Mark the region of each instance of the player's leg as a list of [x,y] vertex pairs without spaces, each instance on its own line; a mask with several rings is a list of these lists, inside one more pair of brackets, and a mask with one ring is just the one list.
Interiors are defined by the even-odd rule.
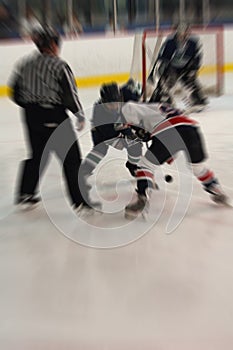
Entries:
[[82,161],[79,170],[79,182],[82,189],[82,194],[84,198],[85,202],[87,206],[99,209],[101,208],[101,203],[99,202],[93,202],[90,198],[90,194],[91,186],[88,182],[89,177],[92,175],[95,170],[97,166],[103,159],[107,153],[110,146],[105,143],[106,142],[102,142],[99,144],[95,145]]
[[188,71],[182,74],[180,81],[190,92],[190,96],[189,97],[191,106],[205,106],[208,102],[207,103],[207,98],[205,97],[203,92],[199,80],[198,82],[197,71],[192,70],[194,71]]
[[189,127],[180,127],[179,131],[186,146],[185,150],[186,154],[191,166],[193,173],[196,177],[201,183],[204,190],[210,193],[212,200],[218,203],[227,203],[227,197],[223,191],[221,187],[217,178],[214,173],[207,165],[205,161],[206,157],[206,153],[205,148],[204,141],[200,132],[199,128]]
[[209,193],[212,200],[217,203],[227,204],[228,200],[228,198],[221,187],[220,184],[213,171],[209,169],[209,167],[204,163],[196,163],[198,164],[193,163],[192,165],[192,169],[194,174],[201,183],[205,191]]
[[81,164],[80,171],[83,175],[87,178],[92,174],[97,166],[103,159],[107,153],[108,151],[109,146],[104,142],[101,142],[101,143],[93,147],[83,160]]
[[133,177],[136,177],[136,173],[138,169],[138,164],[141,158],[142,154],[142,143],[139,141],[125,139],[124,141],[124,145],[127,151],[127,157],[128,157],[127,161],[125,165]]
[[163,132],[162,135],[157,135],[160,137],[153,137],[152,143],[148,149],[145,154],[140,160],[138,164],[139,169],[138,169],[136,174],[137,182],[137,190],[136,188],[137,196],[136,200],[126,206],[125,211],[125,216],[127,219],[131,219],[141,214],[146,214],[149,208],[149,203],[151,191],[156,188],[155,183],[154,177],[154,173],[156,166],[159,166],[167,160],[171,158],[177,151],[177,147],[169,147],[169,145],[166,145],[167,135],[169,136],[167,132]]

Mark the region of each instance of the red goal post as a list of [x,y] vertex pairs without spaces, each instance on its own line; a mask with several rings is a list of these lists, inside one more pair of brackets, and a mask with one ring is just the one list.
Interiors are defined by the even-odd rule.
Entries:
[[[202,46],[203,56],[202,65],[199,72],[199,77],[204,90],[209,94],[221,95],[223,93],[224,83],[224,30],[222,26],[218,26],[214,27],[191,27],[191,34],[199,37]],[[142,83],[143,91],[146,91],[146,84],[148,75],[155,61],[162,43],[167,36],[167,35],[171,34],[172,30],[144,30],[142,37]]]

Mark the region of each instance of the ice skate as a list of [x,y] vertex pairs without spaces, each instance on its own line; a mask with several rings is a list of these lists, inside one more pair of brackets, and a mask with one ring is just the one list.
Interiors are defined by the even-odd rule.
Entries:
[[216,179],[213,183],[208,186],[205,186],[205,190],[209,193],[210,193],[212,201],[213,201],[217,204],[221,204],[227,206],[231,206],[229,198],[223,191],[220,186],[217,182]]
[[148,199],[146,195],[138,194],[137,199],[136,201],[126,206],[125,211],[125,218],[129,220],[132,220],[141,214],[142,215],[144,219],[146,219],[149,209],[149,204]]
[[229,198],[226,194],[220,191],[219,192],[215,191],[217,192],[212,195],[211,194],[211,199],[217,204],[219,204],[227,206],[231,206]]
[[101,213],[102,207],[101,203],[99,202],[94,202],[88,201],[88,203],[86,202],[81,203],[79,206],[75,206],[74,209],[75,212],[78,217],[82,219],[87,218],[93,216],[96,212]]
[[35,209],[39,204],[41,202],[41,198],[35,195],[22,195],[17,199],[16,203],[20,210],[28,211],[31,210]]

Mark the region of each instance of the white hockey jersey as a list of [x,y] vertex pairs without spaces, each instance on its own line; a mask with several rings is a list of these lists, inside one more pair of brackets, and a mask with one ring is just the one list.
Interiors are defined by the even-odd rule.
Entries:
[[160,132],[174,127],[180,125],[189,125],[194,127],[198,126],[198,122],[188,117],[181,114],[176,115],[168,119],[165,118],[161,113],[159,109],[159,105],[156,103],[143,103],[127,102],[122,108],[122,113],[127,123],[132,125],[139,126],[149,133],[153,136]]
[[159,112],[158,104],[156,103],[150,103],[152,104],[133,102],[126,102],[122,108],[122,113],[127,123],[130,124],[144,128],[144,130],[149,131],[147,132],[152,132],[156,125],[165,120],[164,115],[163,117],[160,111]]

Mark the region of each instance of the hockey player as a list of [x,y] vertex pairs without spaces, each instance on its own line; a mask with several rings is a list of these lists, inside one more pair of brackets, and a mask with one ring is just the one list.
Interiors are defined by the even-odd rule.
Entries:
[[200,106],[202,109],[207,103],[207,99],[204,97],[198,77],[198,71],[201,65],[201,60],[202,56],[200,44],[198,38],[190,35],[190,28],[185,24],[179,24],[174,34],[167,37],[159,52],[157,62],[149,76],[153,77],[154,70],[158,65],[158,69],[157,71],[159,80],[158,81],[157,86],[150,99],[150,102],[166,102],[172,105],[173,101],[171,94],[171,90],[179,81],[190,93],[189,100],[190,106]]
[[[127,149],[128,159],[125,165],[126,165],[131,175],[135,177],[136,175],[138,161],[139,161],[142,154],[142,143],[138,139],[134,141],[135,136],[130,128],[125,128],[118,131],[118,123],[122,124],[121,114],[122,100],[122,94],[117,84],[113,82],[108,84],[103,84],[100,89],[100,100],[96,102],[93,109],[92,124],[92,131],[91,129],[93,143],[94,147],[87,155],[83,161],[80,170],[81,174],[87,177],[93,173],[95,168],[107,153],[110,146],[120,150]],[[132,92],[132,98],[130,98],[130,91],[127,91],[127,96],[130,101],[135,97],[134,92]]]
[[[211,199],[217,203],[227,203],[227,197],[223,192],[213,171],[209,169],[205,163],[206,155],[202,138],[198,125],[196,121],[185,116],[181,112],[166,105],[162,105],[159,110],[158,104],[150,104],[129,102],[122,107],[122,112],[124,120],[133,127],[136,126],[144,125],[143,129],[137,129],[136,135],[144,141],[150,141],[150,145],[144,156],[142,156],[138,164],[137,177],[137,198],[135,202],[129,204],[125,209],[125,214],[126,218],[134,218],[144,211],[149,206],[150,190],[154,187],[154,178],[153,169],[155,165],[159,166],[170,159],[179,151],[184,151],[186,155],[187,161],[190,165],[194,174],[201,183],[204,190],[210,193]],[[165,114],[166,118],[162,115],[161,110]]]

